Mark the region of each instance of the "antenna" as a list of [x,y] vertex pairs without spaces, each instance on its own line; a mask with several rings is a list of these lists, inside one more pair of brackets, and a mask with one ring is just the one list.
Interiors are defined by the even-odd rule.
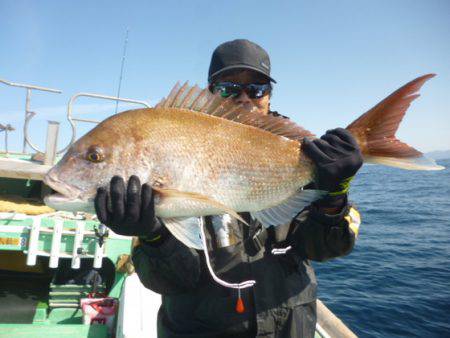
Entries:
[[[119,80],[118,89],[116,97],[120,97],[121,86],[123,74],[124,65],[126,56],[126,54],[128,39],[129,28],[127,28],[126,33],[126,35],[124,43],[123,54],[121,63],[121,67]],[[116,114],[118,109],[118,105],[119,101],[118,100],[116,101],[115,114]]]

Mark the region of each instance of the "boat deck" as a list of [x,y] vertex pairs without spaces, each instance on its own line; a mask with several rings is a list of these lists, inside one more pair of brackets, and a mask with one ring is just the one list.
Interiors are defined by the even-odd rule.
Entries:
[[27,179],[38,180],[42,180],[45,175],[51,166],[42,164],[38,162],[32,161],[31,155],[23,154],[10,154],[0,153],[0,177],[11,178]]

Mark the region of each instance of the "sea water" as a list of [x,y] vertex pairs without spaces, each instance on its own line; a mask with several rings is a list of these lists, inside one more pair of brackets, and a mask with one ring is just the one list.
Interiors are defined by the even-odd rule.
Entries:
[[322,263],[315,264],[319,285],[319,296],[332,311],[340,318],[360,337],[450,337],[450,160],[442,160],[437,162],[446,167],[444,171],[408,171],[376,165],[363,166],[352,184],[350,198],[356,205],[362,216],[362,223],[355,248],[349,256]]

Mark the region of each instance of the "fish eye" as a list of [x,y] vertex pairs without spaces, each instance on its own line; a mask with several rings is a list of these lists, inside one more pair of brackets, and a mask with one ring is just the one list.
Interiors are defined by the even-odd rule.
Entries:
[[86,159],[91,162],[96,163],[101,162],[103,161],[105,157],[101,148],[97,147],[93,147],[89,148],[87,153],[86,155]]

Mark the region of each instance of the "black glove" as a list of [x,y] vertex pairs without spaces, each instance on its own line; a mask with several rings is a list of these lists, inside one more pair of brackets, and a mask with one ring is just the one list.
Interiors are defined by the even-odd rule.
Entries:
[[167,231],[165,227],[155,216],[154,203],[154,194],[152,188],[147,184],[141,185],[139,178],[136,176],[131,176],[126,190],[123,178],[119,176],[115,176],[111,179],[110,186],[110,195],[104,187],[97,189],[97,194],[95,198],[95,208],[99,221],[109,227],[117,234],[128,236],[139,236],[140,238],[158,241]]
[[328,131],[319,139],[310,140],[306,137],[302,144],[302,149],[308,157],[310,157],[316,166],[316,183],[318,189],[329,191],[331,196],[345,195],[349,189],[350,182],[363,163],[363,159],[358,144],[349,131],[342,128],[338,128]]

